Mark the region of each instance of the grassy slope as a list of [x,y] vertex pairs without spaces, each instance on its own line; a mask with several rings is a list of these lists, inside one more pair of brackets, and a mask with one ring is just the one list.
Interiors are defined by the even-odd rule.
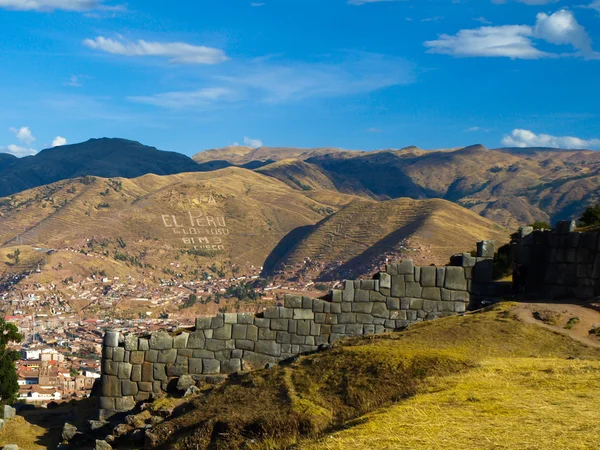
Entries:
[[[410,239],[412,248],[422,243],[428,248],[423,263],[446,263],[452,254],[469,250],[477,240],[494,239],[500,244],[506,240],[508,234],[500,226],[457,205],[443,200],[415,200],[403,198],[384,202],[377,202],[366,200],[355,201],[315,226],[313,231],[295,245],[285,256],[282,261],[287,264],[297,264],[307,257],[320,262],[341,261],[345,264],[334,273],[326,274],[328,278],[355,276],[362,274],[363,269],[375,264],[387,252],[399,250],[405,239]],[[415,257],[411,254],[404,254],[405,257]]]
[[[16,194],[0,207],[0,243],[6,243],[0,254],[5,262],[10,262],[6,257],[18,243],[16,237],[21,234],[22,244],[47,248],[87,248],[88,239],[94,238],[97,243],[108,242],[108,246],[95,245],[97,253],[109,249],[111,256],[116,248],[158,268],[169,265],[178,256],[178,262],[190,270],[198,267],[203,261],[179,253],[186,248],[170,229],[164,227],[161,214],[174,215],[184,221],[189,211],[203,209],[207,215],[225,216],[230,234],[224,238],[226,250],[213,258],[205,258],[209,264],[213,262],[261,265],[269,253],[286,234],[297,227],[314,224],[332,211],[330,207],[313,200],[277,180],[244,169],[231,168],[208,173],[190,173],[167,176],[148,175],[134,179],[118,179],[122,187],[115,191],[108,180],[96,177],[90,184],[83,184],[78,180],[65,181]],[[20,269],[36,267],[40,257],[23,248]],[[198,199],[212,193],[218,205],[193,203]],[[120,236],[128,245],[121,250],[115,243]],[[20,268],[1,264],[0,272],[16,270]],[[110,271],[109,276],[122,275],[117,271]],[[129,267],[134,273],[139,268]],[[101,208],[102,203],[110,206]]]
[[[500,312],[494,323],[489,322],[491,313],[471,317],[454,329],[447,328],[454,319],[415,328],[398,340],[412,348],[416,336],[424,338],[418,345],[447,348],[458,354],[469,354],[478,362],[475,369],[447,377],[434,377],[418,395],[406,401],[363,417],[354,423],[347,424],[347,429],[331,434],[325,439],[303,443],[302,449],[429,449],[433,448],[498,449],[599,448],[600,438],[596,430],[600,414],[597,407],[597,392],[600,387],[600,362],[596,351],[555,335],[550,334],[535,325],[525,325],[515,321],[509,314]],[[469,342],[458,336],[469,325]],[[493,325],[504,323],[501,329]],[[513,347],[517,341],[523,345]]]
[[[260,371],[240,377],[180,407],[178,416],[153,428],[151,448],[187,449],[206,448],[239,448],[243,443],[250,448],[282,448],[295,444],[311,449],[330,448],[515,448],[598,448],[600,438],[595,431],[600,414],[597,410],[597,390],[600,386],[600,351],[538,326],[517,321],[511,305],[502,305],[486,312],[425,323],[398,334],[342,341],[329,351],[301,358],[296,362],[267,371]],[[309,440],[325,435],[323,440]]]

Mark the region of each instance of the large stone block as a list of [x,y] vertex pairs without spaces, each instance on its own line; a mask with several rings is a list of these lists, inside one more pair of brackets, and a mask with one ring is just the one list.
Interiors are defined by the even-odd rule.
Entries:
[[351,336],[358,336],[363,334],[363,324],[348,324],[346,327],[346,335]]
[[173,338],[173,348],[178,349],[182,349],[187,347],[188,342],[190,334],[186,332],[183,332]]
[[270,326],[270,319],[262,318],[255,318],[254,321],[254,326],[258,327],[259,328],[269,328]]
[[132,351],[130,354],[129,362],[133,364],[142,364],[145,360],[145,352],[141,351]]
[[374,317],[383,318],[388,318],[389,316],[389,312],[386,303],[375,303],[371,312],[371,313]]
[[363,290],[375,290],[376,282],[376,280],[360,280],[360,289]]
[[101,395],[105,397],[119,397],[122,395],[121,390],[121,380],[115,376],[109,375],[104,375],[102,378],[102,386]]
[[133,381],[137,382],[141,381],[141,373],[142,365],[133,365],[132,368],[131,377],[131,381]]
[[436,287],[436,267],[429,266],[427,267],[421,267],[421,275],[420,282],[421,286],[426,287]]
[[213,359],[205,359],[207,360],[203,360],[203,374],[219,374],[221,371],[221,362],[217,360]]
[[124,360],[125,350],[122,346],[118,348],[113,348],[113,355],[112,360],[115,362],[123,362]]
[[154,380],[152,363],[147,362],[142,365],[142,382],[153,382]]
[[440,301],[441,299],[441,292],[440,288],[436,287],[424,287],[422,293],[422,298],[430,300]]
[[231,339],[232,337],[232,325],[230,324],[224,324],[224,326],[220,328],[215,329],[213,333],[213,339],[226,340]]
[[229,374],[241,371],[241,359],[231,359],[227,361],[224,361],[221,363],[220,372],[225,374]]
[[367,314],[357,313],[356,316],[356,321],[357,323],[366,324],[373,324],[374,318],[371,314]]
[[103,397],[103,395],[100,399],[99,405],[100,409],[109,410],[115,410],[115,398],[113,397]]
[[162,350],[159,352],[158,359],[158,363],[169,364],[173,364],[176,362],[177,356],[177,349],[171,349],[167,350]]
[[203,332],[204,331],[198,331],[191,333],[188,338],[187,347],[187,348],[192,349],[200,349],[204,348],[205,344],[205,336]]
[[445,276],[445,272],[446,268],[444,267],[436,267],[436,287],[442,287],[444,286]]
[[[381,293],[377,291],[369,291],[369,301],[372,302],[385,302],[386,300],[386,296]],[[390,289],[384,289],[385,290],[382,291],[390,293]]]
[[248,325],[246,337],[247,340],[250,340],[256,342],[258,339],[258,327],[254,325]]
[[130,351],[134,351],[138,350],[138,339],[137,335],[131,334],[129,334],[124,337],[124,346],[125,350]]
[[301,308],[302,306],[302,298],[301,296],[291,295],[285,295],[284,300],[284,306],[287,308]]
[[232,327],[232,339],[246,339],[247,329],[248,329],[248,325],[244,324],[233,324]]
[[131,376],[132,366],[130,363],[126,363],[124,362],[119,364],[118,373],[118,378],[121,379],[130,379]]
[[120,332],[109,331],[105,333],[103,340],[103,345],[107,347],[118,347],[119,345]]
[[263,317],[269,319],[275,319],[279,318],[279,308],[277,307],[269,307],[263,311]]
[[342,290],[334,289],[331,292],[331,296],[332,302],[337,303],[341,303],[343,298],[343,292]]
[[233,324],[237,323],[238,315],[237,313],[225,313],[224,316],[224,323],[227,324]]
[[173,346],[173,339],[167,332],[159,331],[151,334],[150,341],[150,348],[153,349],[158,350],[171,349]]
[[341,324],[352,324],[356,323],[356,313],[343,313],[340,315],[339,322]]
[[149,340],[144,338],[139,338],[138,341],[138,350],[141,351],[147,351],[150,349],[149,344]]
[[344,289],[342,295],[342,300],[345,302],[350,302],[354,301],[354,295],[355,297],[354,290],[354,285],[353,281],[348,280],[344,280]]
[[354,292],[354,301],[357,302],[369,302],[370,296],[369,291],[360,289],[356,289]]
[[249,325],[253,324],[253,322],[255,315],[252,313],[237,313],[237,323],[240,324],[244,324]]
[[211,327],[209,328],[213,329],[220,328],[224,326],[225,322],[224,314],[219,314],[215,316],[214,316],[211,321]]
[[458,290],[467,291],[467,280],[465,276],[464,268],[450,266],[446,268],[446,274],[444,286],[445,288],[453,290]]
[[108,375],[112,375],[116,376],[118,373],[118,368],[120,363],[115,362],[111,360],[106,359],[102,359],[102,374]]
[[195,322],[196,328],[196,330],[200,330],[211,329],[212,319],[211,317],[197,317]]
[[374,303],[370,302],[368,303],[353,303],[352,306],[352,312],[365,313],[369,314],[371,313],[373,309]]
[[271,330],[278,331],[287,331],[288,327],[288,319],[272,319],[271,322]]
[[306,320],[296,321],[296,333],[299,335],[306,336],[310,334],[310,321]]
[[166,366],[165,364],[157,363],[153,363],[153,374],[154,380],[163,381],[167,379],[166,370]]
[[494,257],[495,250],[495,246],[494,241],[488,240],[483,240],[485,241],[478,242],[477,245],[477,257],[492,258]]
[[254,353],[260,353],[275,357],[279,357],[281,354],[281,349],[280,345],[274,341],[260,341],[255,344]]
[[252,340],[243,339],[241,340],[237,340],[235,341],[236,349],[244,350],[253,351],[254,349],[255,342]]
[[380,290],[382,288],[391,288],[392,280],[391,274],[383,272],[379,272],[376,276],[379,281]]
[[135,400],[134,400],[133,396],[123,396],[125,397],[116,398],[115,401],[115,410],[118,411],[129,411],[135,408]]
[[203,360],[198,358],[193,358],[189,360],[188,366],[188,370],[190,374],[202,374],[203,372]]
[[414,276],[414,265],[412,260],[406,260],[399,262],[397,265],[397,274],[400,275],[409,275]]
[[121,383],[121,387],[122,395],[125,396],[135,396],[138,392],[138,383],[127,380],[122,380]]
[[278,331],[276,337],[276,342],[280,344],[290,344],[291,342],[291,334],[286,331]]
[[261,328],[260,330],[259,328],[259,336],[258,341],[265,340],[275,340],[277,331],[275,331],[268,329]]
[[314,320],[314,313],[312,310],[312,306],[311,309],[294,309],[293,319],[296,320]]
[[422,290],[421,285],[417,282],[407,282],[406,285],[406,296],[409,297],[420,298],[422,295]]

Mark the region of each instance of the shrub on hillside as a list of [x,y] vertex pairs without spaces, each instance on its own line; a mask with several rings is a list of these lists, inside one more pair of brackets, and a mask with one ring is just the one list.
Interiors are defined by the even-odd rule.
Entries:
[[595,226],[600,226],[600,205],[595,205],[587,208],[579,219],[579,224],[584,227]]

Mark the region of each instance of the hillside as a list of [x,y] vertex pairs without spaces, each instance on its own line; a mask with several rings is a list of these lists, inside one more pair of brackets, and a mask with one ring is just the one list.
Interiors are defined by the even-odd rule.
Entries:
[[[201,392],[196,396],[181,398],[163,398],[147,404],[143,411],[136,411],[121,425],[115,447],[180,450],[244,448],[244,444],[252,443],[250,448],[354,449],[393,448],[428,449],[434,448],[497,449],[597,448],[600,444],[597,428],[597,391],[600,387],[597,374],[600,369],[600,350],[540,326],[519,321],[515,304],[501,304],[482,312],[417,324],[399,333],[337,341],[331,349],[303,356],[270,369],[232,376],[218,387],[199,382]],[[27,443],[25,436],[9,423],[7,432]],[[112,424],[89,440],[102,439],[114,429]],[[47,442],[61,431],[50,427],[45,434]],[[135,430],[142,430],[143,442],[133,443],[129,437],[141,434]],[[46,431],[38,426],[29,425],[37,436]]]
[[198,165],[191,159],[179,153],[160,151],[133,141],[103,138],[90,140],[82,143],[62,146],[44,150],[35,155],[22,158],[9,158],[5,155],[0,155],[0,198],[32,188],[72,178],[89,175],[104,177],[117,177],[132,178],[147,174],[167,175],[185,172],[193,172],[198,170]]
[[312,227],[306,227],[285,238],[275,250],[265,265],[265,270],[276,272],[291,267],[303,266],[308,259],[317,272],[312,275],[324,280],[350,279],[371,273],[388,259],[409,258],[426,265],[434,263],[445,264],[451,255],[471,249],[476,241],[484,239],[495,239],[499,244],[507,241],[507,232],[496,224],[476,214],[450,202],[442,200],[415,200],[403,198],[384,202],[357,200]]
[[365,152],[328,149],[312,152],[301,149],[246,149],[242,155],[232,156],[229,149],[215,150],[198,154],[195,158],[208,165],[212,157],[219,159],[221,164],[242,164],[276,178],[297,189],[334,188],[340,192],[380,200],[407,197],[415,199],[440,198],[455,202],[511,229],[539,220],[552,221],[576,217],[588,204],[600,200],[600,153],[587,150],[566,150],[542,148],[520,148],[488,149],[478,144],[465,148],[427,151],[414,147],[409,147],[399,150],[386,150]]
[[231,168],[208,173],[188,173],[168,176],[146,175],[135,179],[87,177],[59,182],[19,193],[9,198],[0,199],[0,243],[4,257],[18,247],[23,255],[18,265],[5,258],[0,272],[34,268],[45,259],[44,254],[48,249],[63,251],[70,249],[88,254],[88,259],[68,262],[89,271],[95,264],[112,276],[119,275],[116,265],[138,276],[183,273],[190,277],[205,265],[216,264],[230,274],[233,265],[240,267],[261,266],[268,255],[283,237],[298,227],[314,224],[333,211],[331,207],[314,201],[277,180],[244,169]]
[[217,161],[226,162],[232,165],[243,166],[249,163],[256,162],[273,162],[291,158],[304,159],[317,155],[344,152],[346,151],[334,148],[319,148],[307,149],[288,147],[262,147],[256,148],[244,146],[231,146],[226,148],[205,150],[194,155],[192,159],[201,164],[212,161]]

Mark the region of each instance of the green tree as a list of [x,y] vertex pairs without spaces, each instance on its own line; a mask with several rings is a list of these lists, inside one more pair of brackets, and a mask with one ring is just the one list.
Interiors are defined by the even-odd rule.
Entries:
[[12,343],[18,343],[23,339],[22,335],[18,333],[18,329],[14,324],[6,322],[4,319],[0,319],[0,404],[10,404],[15,402],[17,398],[17,394],[19,390],[18,379],[15,362],[20,359],[19,353],[10,349],[9,346]]
[[19,249],[15,249],[13,253],[15,264],[16,265],[18,265],[20,261],[20,257],[21,251]]
[[595,205],[587,208],[579,219],[580,225],[585,227],[589,226],[593,226],[600,225],[600,205]]

